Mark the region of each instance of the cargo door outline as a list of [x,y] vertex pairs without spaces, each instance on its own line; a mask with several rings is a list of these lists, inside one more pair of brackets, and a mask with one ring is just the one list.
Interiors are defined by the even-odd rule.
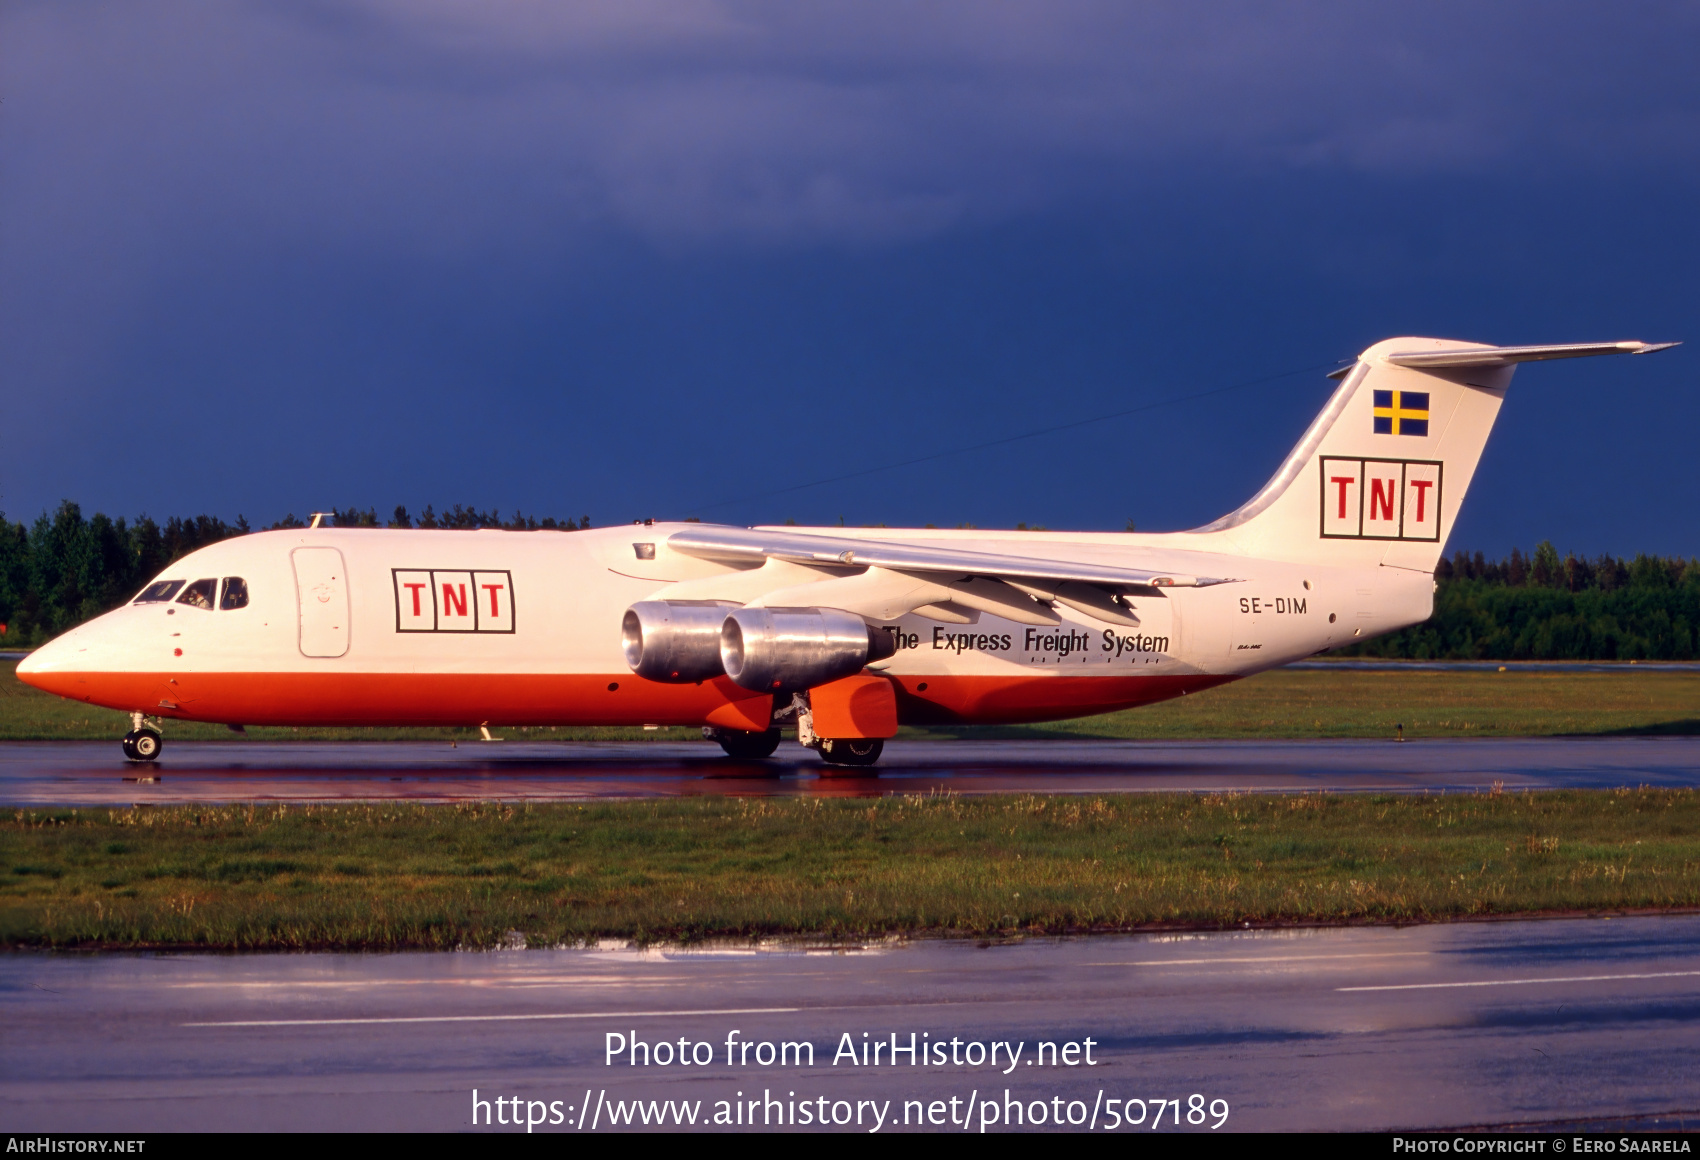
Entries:
[[310,658],[329,659],[347,655],[350,637],[348,585],[346,567],[340,550],[333,547],[314,546],[294,549],[291,554],[298,596],[298,648],[302,655]]

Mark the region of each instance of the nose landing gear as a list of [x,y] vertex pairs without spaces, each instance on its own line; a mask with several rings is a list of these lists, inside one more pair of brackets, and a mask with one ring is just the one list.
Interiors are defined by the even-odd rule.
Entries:
[[121,744],[124,755],[130,762],[152,762],[158,758],[163,748],[163,738],[160,732],[148,724],[145,715],[135,711],[132,715],[133,729],[123,737]]

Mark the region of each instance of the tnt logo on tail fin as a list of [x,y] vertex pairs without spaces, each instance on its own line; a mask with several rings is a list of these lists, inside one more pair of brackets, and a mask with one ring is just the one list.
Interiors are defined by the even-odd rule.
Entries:
[[1441,486],[1444,466],[1442,462],[1329,458],[1319,460],[1322,485],[1320,535],[1325,538],[1438,541],[1440,537]]
[[1642,354],[1676,345],[1627,342],[1529,347],[1501,347],[1413,337],[1387,340],[1366,349],[1269,483],[1241,508],[1195,532],[1210,541],[1197,546],[1267,558],[1349,565],[1377,564],[1428,571],[1435,567],[1469,486],[1517,363],[1613,353]]

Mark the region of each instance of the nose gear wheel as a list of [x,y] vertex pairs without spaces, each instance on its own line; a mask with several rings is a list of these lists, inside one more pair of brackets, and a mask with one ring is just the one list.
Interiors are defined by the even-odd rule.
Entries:
[[157,730],[145,727],[128,732],[122,740],[122,749],[127,760],[134,762],[152,762],[158,758],[163,748],[163,737]]

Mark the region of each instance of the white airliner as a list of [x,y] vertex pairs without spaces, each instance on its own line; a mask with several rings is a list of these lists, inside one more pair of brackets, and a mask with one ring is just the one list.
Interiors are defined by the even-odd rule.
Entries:
[[19,678],[57,695],[130,712],[134,723],[122,746],[131,761],[158,758],[164,719],[247,725],[698,725],[736,758],[771,756],[787,723],[832,766],[869,766],[900,724],[1033,722],[1095,714],[1174,698],[1425,620],[1432,612],[1435,571],[1517,362],[1666,349],[1642,342],[1503,347],[1425,338],[1394,338],[1365,350],[1273,478],[1241,508],[1202,528],[1169,534],[776,528],[654,523],[575,532],[295,529],[256,533],[212,545],[176,561],[129,604],[60,636],[18,665]]

